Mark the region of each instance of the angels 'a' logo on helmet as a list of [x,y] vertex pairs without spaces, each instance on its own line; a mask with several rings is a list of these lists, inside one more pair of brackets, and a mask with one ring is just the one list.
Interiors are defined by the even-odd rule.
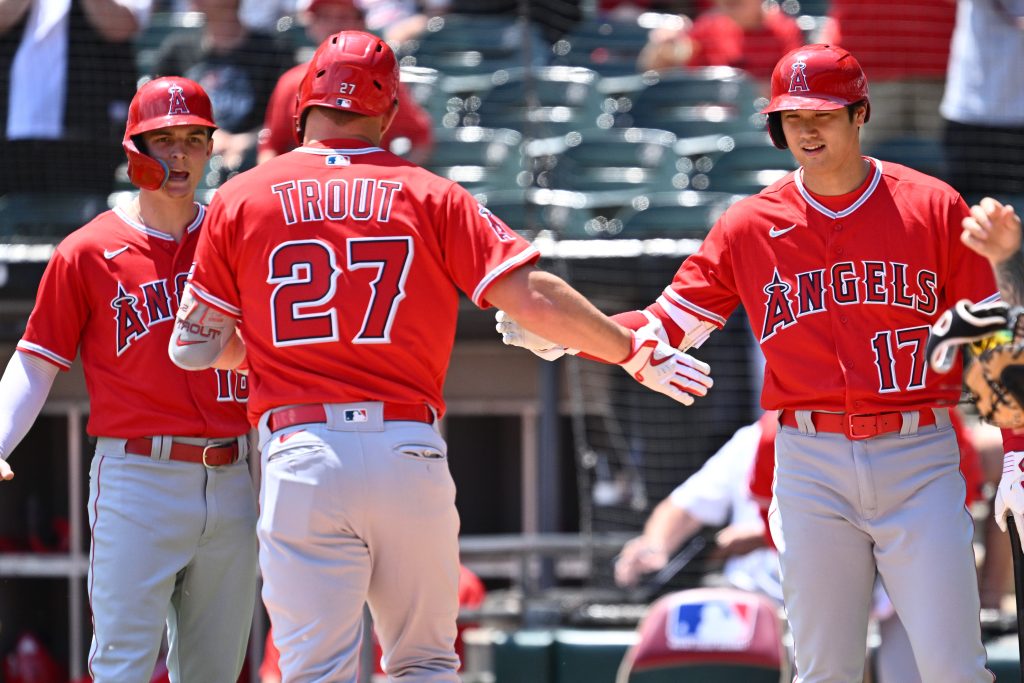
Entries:
[[793,63],[790,77],[789,92],[810,92],[806,74],[806,63],[802,61],[797,61]]
[[188,108],[181,86],[173,83],[168,89],[169,95],[169,105],[168,116],[173,115],[186,115],[191,113]]

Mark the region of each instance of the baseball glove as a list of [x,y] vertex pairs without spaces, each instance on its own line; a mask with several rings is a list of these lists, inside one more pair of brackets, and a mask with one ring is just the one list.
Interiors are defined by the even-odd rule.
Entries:
[[999,302],[975,304],[962,300],[941,316],[932,327],[928,344],[928,359],[933,370],[944,373],[951,369],[957,347],[964,346],[968,351],[965,366],[964,381],[982,419],[1000,428],[1024,428],[1024,314],[1024,309]]

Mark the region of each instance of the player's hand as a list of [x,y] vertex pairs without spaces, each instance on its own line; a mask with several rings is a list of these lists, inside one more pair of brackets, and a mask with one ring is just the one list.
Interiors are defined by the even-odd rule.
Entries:
[[0,481],[4,481],[13,479],[14,475],[13,471],[6,459],[0,457]]
[[716,559],[724,559],[745,554],[766,546],[764,525],[759,519],[756,523],[740,524],[732,524],[719,531],[715,536],[716,546],[711,555]]
[[661,570],[668,562],[668,552],[663,548],[657,546],[648,541],[644,536],[639,536],[627,542],[615,562],[614,569],[615,580],[618,585],[624,587],[631,587],[636,585],[643,575]]
[[708,390],[713,384],[709,365],[673,347],[642,329],[633,333],[633,349],[628,358],[620,363],[624,370],[645,386],[657,392],[664,394],[685,405],[692,405],[695,396],[705,396]]
[[994,265],[1000,264],[1020,252],[1022,241],[1022,231],[1021,220],[1010,205],[1004,205],[992,198],[986,197],[978,204],[971,207],[971,215],[962,221],[961,241],[972,250],[986,258]]
[[558,359],[568,352],[566,348],[531,332],[522,327],[504,311],[498,310],[495,315],[496,324],[495,328],[502,337],[503,344],[525,348],[544,360],[551,361]]
[[1024,452],[1010,452],[1004,453],[1003,473],[995,496],[994,509],[995,519],[999,527],[1003,532],[1007,532],[1007,518],[1011,515],[1024,545],[1024,471],[1022,467],[1024,459]]

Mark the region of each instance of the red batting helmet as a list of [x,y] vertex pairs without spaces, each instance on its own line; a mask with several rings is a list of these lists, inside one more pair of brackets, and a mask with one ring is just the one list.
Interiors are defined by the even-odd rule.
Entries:
[[776,65],[771,78],[771,100],[761,113],[768,114],[768,129],[773,142],[780,150],[787,147],[781,124],[781,115],[775,112],[791,110],[809,110],[822,111],[839,109],[858,102],[864,102],[866,107],[865,123],[870,115],[867,80],[861,67],[852,54],[840,47],[822,44],[812,44],[794,50],[786,54]]
[[295,119],[295,130],[297,141],[302,144],[305,114],[310,107],[321,106],[377,117],[387,112],[397,100],[397,91],[400,77],[399,66],[392,50],[383,39],[362,31],[342,31],[327,38],[317,49],[300,84]]
[[213,119],[211,102],[207,94],[199,84],[184,77],[172,76],[151,80],[138,89],[130,104],[126,129],[122,144],[128,156],[128,176],[132,183],[141,189],[158,190],[164,185],[169,174],[166,164],[141,151],[136,137],[146,132],[172,126],[197,125],[211,129],[211,133],[216,127]]

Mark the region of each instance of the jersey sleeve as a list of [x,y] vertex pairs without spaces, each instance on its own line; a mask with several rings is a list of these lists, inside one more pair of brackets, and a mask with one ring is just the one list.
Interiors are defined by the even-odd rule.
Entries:
[[992,269],[987,260],[965,246],[960,239],[963,219],[969,215],[969,208],[961,196],[957,195],[951,203],[943,224],[947,226],[950,249],[949,262],[949,273],[954,276],[947,278],[943,306],[939,306],[941,311],[953,306],[958,300],[965,299],[977,302],[993,298],[999,294]]
[[693,328],[693,318],[713,324],[718,329],[724,327],[727,319],[740,303],[729,245],[728,221],[731,212],[727,211],[713,227],[697,252],[688,257],[681,265],[670,284],[648,310],[661,319],[672,336],[676,328],[687,330]]
[[490,304],[485,296],[489,287],[502,276],[524,265],[536,262],[540,255],[537,249],[512,230],[499,218],[479,203],[461,186],[452,184],[445,198],[442,218],[439,224],[441,248],[446,269],[457,286],[480,308],[488,308]]
[[36,297],[36,302],[28,321],[25,333],[17,345],[18,350],[42,358],[63,370],[69,369],[77,354],[82,332],[90,315],[90,308],[86,294],[88,290],[82,280],[73,260],[59,247],[54,253],[44,272]]
[[747,488],[745,474],[752,461],[757,438],[760,432],[752,425],[740,430],[713,455],[700,469],[681,484],[669,495],[674,506],[685,510],[707,525],[721,525],[728,522],[736,490]]
[[225,256],[232,252],[227,247],[234,238],[236,223],[229,210],[217,194],[213,197],[196,247],[195,262],[189,277],[192,292],[196,299],[236,319],[241,317],[241,307],[239,291],[236,283],[234,263]]

